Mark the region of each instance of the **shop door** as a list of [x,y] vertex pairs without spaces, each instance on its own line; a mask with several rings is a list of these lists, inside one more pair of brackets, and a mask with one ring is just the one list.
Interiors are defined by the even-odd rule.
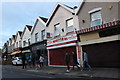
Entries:
[[83,46],[83,50],[87,50],[86,51],[88,54],[88,58],[89,64],[93,67],[120,67],[120,41],[116,41],[112,42],[102,43],[98,44],[90,45]]
[[[71,62],[72,62],[72,51],[76,52],[76,46],[72,46],[74,47],[67,47],[55,49],[49,50],[50,61],[50,65],[63,66],[65,66],[65,54],[67,50],[70,54],[71,56]],[[70,64],[71,64],[71,63],[70,63]]]

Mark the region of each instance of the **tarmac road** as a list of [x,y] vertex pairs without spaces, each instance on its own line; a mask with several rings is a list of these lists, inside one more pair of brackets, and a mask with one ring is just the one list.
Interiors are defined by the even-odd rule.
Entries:
[[52,75],[48,74],[38,73],[37,70],[34,70],[34,72],[30,72],[23,70],[19,70],[8,67],[6,68],[7,67],[3,67],[2,70],[2,78],[52,78],[61,77],[57,75]]
[[60,74],[56,74],[48,73],[49,74],[45,73],[42,73],[37,70],[34,69],[30,71],[31,70],[27,70],[21,69],[20,68],[21,67],[22,68],[21,66],[17,66],[16,67],[18,67],[19,67],[19,68],[16,68],[15,67],[15,66],[13,66],[9,65],[5,65],[5,67],[3,64],[2,69],[2,78],[50,78],[48,79],[53,78],[72,78],[72,76],[68,76]]
[[[37,80],[35,79],[40,80],[45,80],[43,79],[52,80],[50,79],[54,80],[53,79],[57,80],[55,79],[60,80],[58,79],[63,80],[68,80],[66,79],[71,80],[75,80],[73,79],[78,80],[76,79],[83,80],[114,80],[116,79],[112,79],[106,78],[108,79],[104,78],[85,78],[76,76],[72,77],[74,76],[68,76],[61,74],[52,74],[42,73],[36,70],[32,71],[28,71],[20,68],[21,66],[17,66],[6,65],[4,66],[3,64],[2,71],[2,80]],[[16,67],[20,67],[18,68]]]

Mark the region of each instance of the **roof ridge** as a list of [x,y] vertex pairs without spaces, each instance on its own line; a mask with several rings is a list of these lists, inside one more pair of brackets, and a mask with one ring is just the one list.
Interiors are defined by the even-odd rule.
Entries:
[[48,19],[49,18],[47,18],[40,16],[38,17],[41,19],[46,23]]
[[32,26],[31,25],[26,25],[26,27],[27,27],[30,32],[32,28]]
[[75,9],[74,8],[68,5],[64,4],[63,5],[71,9]]

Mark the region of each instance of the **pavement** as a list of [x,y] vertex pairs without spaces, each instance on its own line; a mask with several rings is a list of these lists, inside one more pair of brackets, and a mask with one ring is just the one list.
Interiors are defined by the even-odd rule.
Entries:
[[64,75],[68,76],[72,77],[70,76],[77,77],[81,77],[90,78],[88,77],[93,78],[91,77],[95,78],[93,77],[102,78],[111,78],[120,79],[120,75],[119,77],[120,73],[120,68],[92,68],[91,72],[90,70],[89,72],[87,69],[83,71],[80,70],[82,69],[79,69],[75,68],[74,70],[70,70],[70,71],[68,74],[66,71],[66,67],[53,67],[45,66],[36,70],[35,68],[31,68],[27,67],[26,69],[22,69],[22,66],[17,66],[9,65],[13,67],[12,68],[20,70],[22,70],[30,72],[47,73],[45,74],[58,75],[56,74],[60,75]]
[[[37,71],[41,72],[55,75],[56,74],[60,74],[68,76],[72,76],[75,77],[73,76],[82,77],[94,77],[109,78],[120,78],[119,74],[120,76],[120,69],[116,68],[92,68],[92,70],[90,71],[87,70],[81,71],[81,69],[77,69],[77,68],[73,70],[70,70],[69,74],[67,71],[66,73],[66,68],[64,67],[45,67],[40,69]],[[30,71],[32,70],[27,70]]]

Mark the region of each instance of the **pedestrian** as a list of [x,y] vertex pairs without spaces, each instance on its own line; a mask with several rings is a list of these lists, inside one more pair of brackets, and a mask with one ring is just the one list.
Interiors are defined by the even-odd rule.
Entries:
[[35,63],[36,71],[39,67],[40,69],[39,60],[39,55],[37,53],[35,56]]
[[72,60],[73,68],[72,68],[74,71],[74,66],[77,66],[78,70],[80,68],[79,65],[78,61],[77,60],[77,54],[74,52],[72,52]]
[[32,61],[31,62],[33,67],[35,67],[35,54],[32,54]]
[[70,61],[70,55],[67,51],[65,55],[65,60],[67,67],[67,72],[70,72],[70,65],[69,67]]
[[24,52],[22,55],[22,69],[26,68],[26,57]]
[[90,72],[91,68],[91,67],[88,62],[88,56],[86,51],[83,51],[83,67],[81,71],[83,71],[87,65],[87,68],[88,66]]
[[44,58],[41,54],[39,59],[40,63],[40,67],[43,67],[44,65]]
[[27,61],[30,68],[31,68],[32,59],[32,55],[29,55]]

